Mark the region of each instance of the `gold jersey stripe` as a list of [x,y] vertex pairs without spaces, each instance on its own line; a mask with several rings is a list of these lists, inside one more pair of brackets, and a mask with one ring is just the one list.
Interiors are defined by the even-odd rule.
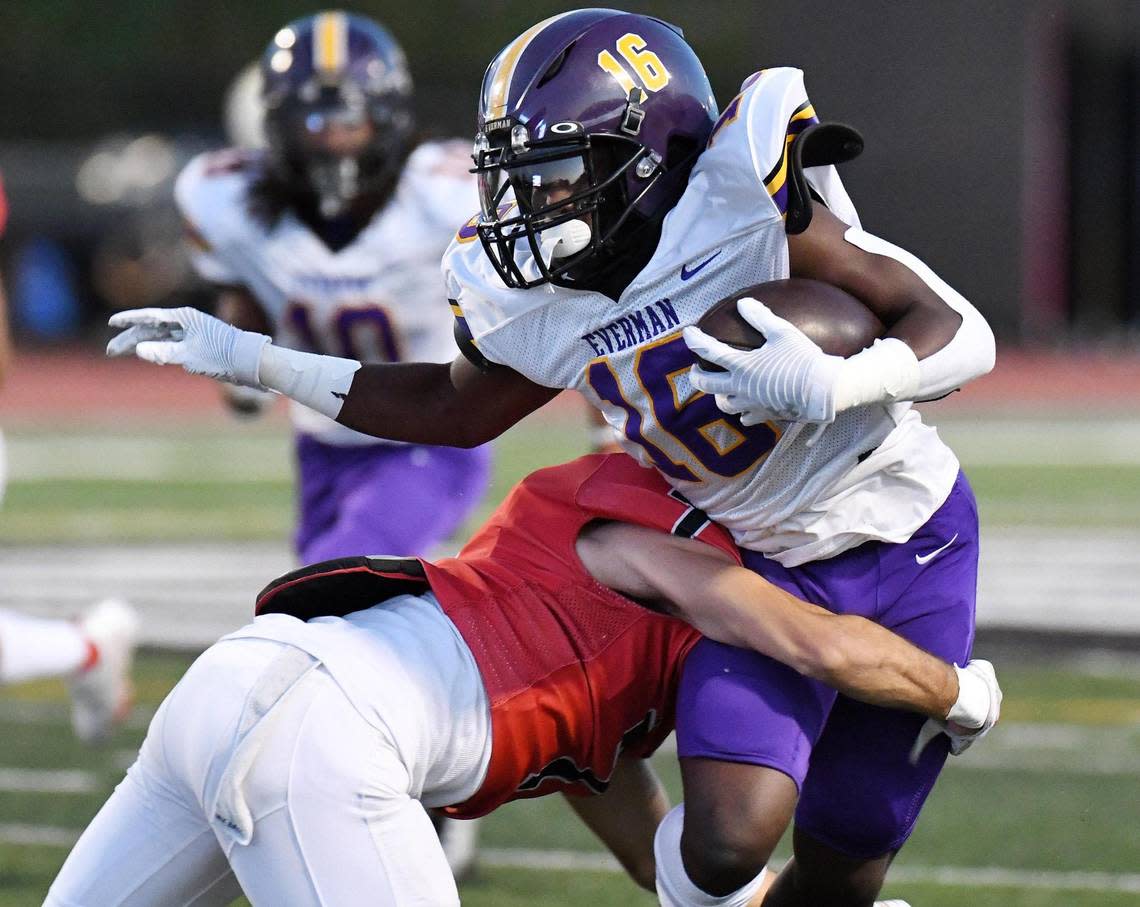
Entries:
[[775,196],[786,182],[789,152],[790,147],[800,131],[790,132],[791,124],[800,121],[815,118],[814,108],[810,102],[806,102],[803,106],[797,109],[789,119],[789,131],[785,138],[785,143],[783,151],[777,165],[765,181],[765,186],[770,196]]

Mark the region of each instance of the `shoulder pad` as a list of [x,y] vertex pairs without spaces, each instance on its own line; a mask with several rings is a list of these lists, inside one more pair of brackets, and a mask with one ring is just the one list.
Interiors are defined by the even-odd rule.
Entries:
[[209,232],[209,226],[222,219],[233,215],[236,204],[244,216],[244,203],[250,185],[256,180],[259,170],[260,156],[240,149],[225,149],[198,155],[185,166],[175,182],[174,198],[184,218],[188,220],[201,232]]
[[199,155],[190,161],[177,178],[174,189],[175,201],[184,221],[185,233],[191,247],[191,260],[199,276],[212,283],[241,285],[242,281],[236,265],[225,258],[225,250],[235,236],[261,229],[254,221],[247,207],[248,190],[260,172],[260,155],[235,148]]
[[787,211],[787,164],[789,147],[799,133],[818,121],[803,84],[803,74],[799,69],[777,68],[760,71],[745,82],[741,91],[725,108],[712,131],[707,148],[698,161],[697,172],[703,172],[716,192],[744,207],[753,208],[758,201],[767,202],[766,208],[781,216]]

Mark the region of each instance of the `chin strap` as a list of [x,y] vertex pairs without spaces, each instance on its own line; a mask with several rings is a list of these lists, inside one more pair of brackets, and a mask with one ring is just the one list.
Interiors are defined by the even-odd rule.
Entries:
[[803,233],[810,224],[812,216],[812,191],[804,171],[808,167],[834,165],[847,162],[859,156],[864,148],[864,141],[859,132],[852,127],[837,123],[819,123],[809,127],[799,134],[792,144],[789,153],[787,185],[787,205],[785,221],[785,231],[789,236]]

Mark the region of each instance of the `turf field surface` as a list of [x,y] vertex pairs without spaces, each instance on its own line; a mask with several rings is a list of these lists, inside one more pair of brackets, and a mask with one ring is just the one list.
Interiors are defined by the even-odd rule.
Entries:
[[[66,570],[84,552],[111,550],[107,582],[128,571],[138,581],[140,553],[169,546],[171,564],[197,545],[222,544],[241,560],[246,551],[259,551],[274,565],[285,564],[292,511],[289,446],[280,412],[265,423],[236,424],[220,415],[211,383],[133,362],[99,363],[95,382],[88,363],[45,356],[6,387],[4,423],[12,477],[0,523],[0,603],[22,582],[61,614],[97,591],[92,575]],[[887,896],[908,898],[915,907],[1094,907],[1140,903],[1140,812],[1140,662],[1126,657],[1013,650],[985,652],[997,661],[1006,693],[1005,721],[983,745],[951,764],[893,873]],[[1022,377],[999,373],[978,385],[984,406],[975,412],[961,405],[977,391],[926,409],[963,459],[981,503],[984,551],[994,552],[982,576],[1018,563],[1000,595],[1021,597],[1020,609],[1031,618],[1040,614],[1039,597],[1053,595],[1062,609],[1080,615],[1097,595],[1110,628],[1138,615],[1134,592],[1140,585],[1140,422],[1128,379],[1105,380],[1095,363],[1063,377],[1047,368],[1033,386],[1039,399],[1029,415],[986,387],[1022,388],[1025,374],[1037,379],[1037,364],[1023,362]],[[69,846],[132,760],[150,714],[187,664],[186,653],[148,651],[138,663],[139,707],[132,723],[103,750],[87,750],[71,739],[62,684],[44,682],[0,692],[0,906],[38,904]],[[557,798],[512,805],[487,820],[483,865],[463,891],[465,904],[483,907],[652,904],[619,874]],[[493,502],[523,473],[583,452],[583,437],[572,405],[513,429],[499,446]],[[1116,415],[1072,405],[1058,416],[1055,403],[1083,387],[1091,405],[1106,386],[1122,389]],[[245,618],[249,589],[231,584],[235,623]],[[676,797],[676,768],[667,750],[657,760]],[[255,590],[269,576],[253,565],[244,584]],[[28,571],[34,553],[46,561]]]
[[[899,858],[887,893],[910,899],[914,907],[1017,904],[1038,907],[1104,906],[1140,903],[1140,874],[1136,862],[1136,805],[1140,800],[1140,660],[1131,657],[1057,655],[1045,663],[1020,661],[1015,652],[998,652],[1007,704],[1006,720],[983,745],[949,764],[911,841]],[[6,741],[0,758],[0,906],[38,904],[74,838],[113,788],[140,743],[148,717],[188,664],[190,655],[149,651],[140,656],[137,673],[139,701],[131,722],[102,749],[88,750],[70,738],[63,684],[43,682],[5,690],[0,697],[0,739]],[[651,904],[604,857],[590,835],[556,796],[510,805],[487,819],[481,834],[486,861],[463,891],[464,903],[475,907]],[[669,744],[655,760],[675,799],[679,778]]]

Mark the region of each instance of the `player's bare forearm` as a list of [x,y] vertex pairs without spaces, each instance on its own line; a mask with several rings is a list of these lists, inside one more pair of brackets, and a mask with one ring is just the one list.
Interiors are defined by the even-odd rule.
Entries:
[[522,418],[557,395],[557,390],[536,385],[510,369],[499,369],[483,372],[461,358],[450,364],[409,363],[365,365],[356,372],[337,419],[350,428],[379,437],[408,442],[472,448],[493,439]]
[[654,891],[655,870],[653,845],[656,828],[669,810],[669,801],[663,786],[647,760],[622,756],[617,761],[608,789],[599,796],[566,796],[567,802],[583,821],[610,850],[636,883],[647,890]]
[[612,523],[592,526],[579,538],[578,551],[585,567],[602,583],[632,597],[656,603],[690,623],[710,639],[764,653],[863,702],[915,711],[939,719],[946,717],[958,694],[958,679],[952,667],[882,627],[860,617],[835,614],[791,595],[729,559],[726,554],[699,541],[674,537],[643,527]]
[[792,276],[820,280],[842,288],[864,302],[888,328],[886,336],[904,340],[920,361],[946,346],[954,337],[962,321],[961,315],[949,306],[913,271],[894,259],[871,254],[846,241],[845,236],[848,226],[822,205],[814,203],[811,227],[801,235],[788,237]]

